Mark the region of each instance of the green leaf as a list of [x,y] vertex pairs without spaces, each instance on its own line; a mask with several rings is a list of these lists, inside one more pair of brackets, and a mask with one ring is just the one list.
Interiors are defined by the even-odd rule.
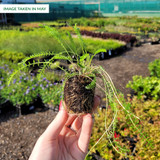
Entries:
[[106,49],[99,49],[93,54],[95,55],[101,52],[106,52]]
[[74,51],[74,53],[76,53],[77,56],[77,52],[75,43],[72,36],[70,32],[67,32],[68,35],[73,49]]
[[80,43],[83,53],[84,55],[86,52],[85,47],[86,49],[85,44],[81,35],[79,27],[78,29],[75,23],[74,30],[75,32],[78,37],[78,39]]
[[52,69],[54,69],[60,66],[60,62],[58,61],[55,62],[50,65],[51,70]]
[[95,75],[91,83],[84,88],[88,89],[92,89],[95,88],[96,84],[96,78]]
[[61,55],[55,55],[53,59],[58,59],[67,60],[71,61],[72,59],[69,57]]
[[88,53],[84,54],[84,55],[80,57],[80,63],[81,63],[90,55]]

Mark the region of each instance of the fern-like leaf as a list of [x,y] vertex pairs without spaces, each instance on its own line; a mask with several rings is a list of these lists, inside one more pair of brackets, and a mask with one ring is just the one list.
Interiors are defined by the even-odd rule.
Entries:
[[95,88],[96,84],[96,77],[95,74],[91,83],[84,88],[88,89],[92,89]]

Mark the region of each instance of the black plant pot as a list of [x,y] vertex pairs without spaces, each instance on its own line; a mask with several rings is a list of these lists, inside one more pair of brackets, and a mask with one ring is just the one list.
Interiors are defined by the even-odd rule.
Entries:
[[160,44],[160,41],[152,41],[151,44],[152,45]]
[[0,115],[5,114],[9,112],[14,111],[16,110],[16,106],[15,108],[12,103],[8,100],[4,101],[1,105],[0,103]]
[[105,52],[100,52],[99,55],[99,60],[104,60],[106,57]]
[[44,111],[45,110],[45,106],[42,101],[40,97],[38,97],[38,98],[33,101],[33,102],[28,105],[24,104],[26,105],[21,105],[19,109],[20,109],[21,114],[24,115],[32,113]]

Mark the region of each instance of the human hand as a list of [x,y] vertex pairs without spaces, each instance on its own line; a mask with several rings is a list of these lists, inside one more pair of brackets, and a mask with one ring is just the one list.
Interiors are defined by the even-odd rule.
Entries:
[[[60,110],[57,115],[56,117],[51,123],[42,135],[41,135],[36,144],[29,159],[30,160],[83,160],[86,156],[90,139],[93,123],[92,115],[88,113],[88,114],[82,116],[72,115],[67,113],[64,109],[61,101],[60,106]],[[97,96],[95,96],[94,101],[94,109],[98,106],[100,102],[100,98]]]

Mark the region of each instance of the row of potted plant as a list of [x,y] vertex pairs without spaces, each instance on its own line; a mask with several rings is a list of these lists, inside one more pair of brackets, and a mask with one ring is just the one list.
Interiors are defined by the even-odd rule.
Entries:
[[94,37],[105,39],[115,39],[120,41],[124,41],[124,42],[132,44],[130,45],[133,46],[133,44],[137,42],[137,40],[135,36],[130,35],[126,34],[128,35],[124,35],[116,33],[107,33],[95,32],[83,30],[82,32],[81,30],[81,34],[84,35]]

